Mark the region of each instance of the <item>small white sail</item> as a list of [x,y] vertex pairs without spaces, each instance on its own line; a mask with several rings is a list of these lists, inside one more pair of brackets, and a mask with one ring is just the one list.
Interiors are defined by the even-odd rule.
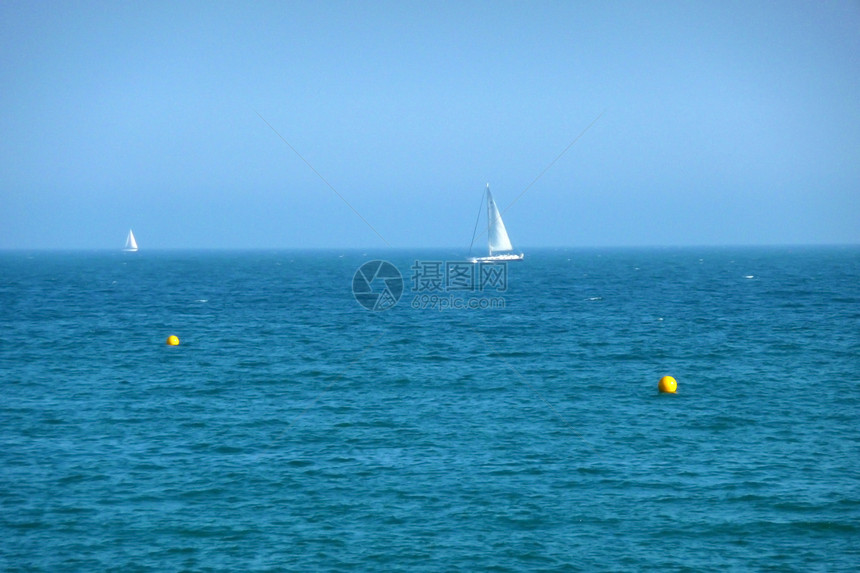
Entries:
[[123,250],[127,252],[134,252],[138,251],[138,246],[132,231],[130,228],[125,245]]
[[494,251],[512,251],[513,247],[511,243],[500,213],[496,204],[489,190],[489,186],[487,186],[488,212],[488,241],[489,253],[492,257]]

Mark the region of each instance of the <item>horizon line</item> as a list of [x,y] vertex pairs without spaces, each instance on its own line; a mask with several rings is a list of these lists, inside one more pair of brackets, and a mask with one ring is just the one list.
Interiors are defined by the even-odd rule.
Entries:
[[[186,246],[156,247],[141,249],[135,252],[126,252],[122,248],[92,247],[0,247],[0,252],[98,252],[109,253],[113,252],[133,256],[148,252],[219,251],[247,252],[256,251],[344,251],[348,252],[367,251],[452,250],[470,251],[466,246],[436,245],[434,246],[342,246],[224,246],[212,247]],[[832,242],[808,243],[730,243],[650,244],[568,245],[536,245],[519,247],[519,251],[565,249],[592,250],[617,249],[621,250],[640,249],[737,248],[769,248],[860,247],[860,242]]]

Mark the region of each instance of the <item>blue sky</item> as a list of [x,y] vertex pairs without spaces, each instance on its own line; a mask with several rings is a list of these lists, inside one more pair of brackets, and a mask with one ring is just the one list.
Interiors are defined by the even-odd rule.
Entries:
[[[232,248],[385,247],[385,243],[280,139],[279,134],[394,247],[468,247],[483,188],[488,181],[500,206],[505,209],[505,221],[515,246],[606,246],[860,243],[860,4],[853,2],[144,2],[6,2],[0,11],[0,248],[120,248],[131,226],[142,248]],[[585,133],[533,185],[529,186],[584,129]]]

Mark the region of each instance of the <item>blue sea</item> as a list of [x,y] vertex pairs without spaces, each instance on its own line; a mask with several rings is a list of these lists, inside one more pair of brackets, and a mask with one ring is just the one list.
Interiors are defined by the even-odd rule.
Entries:
[[[462,266],[466,253],[446,251],[3,252],[0,264],[0,571],[855,571],[860,564],[860,247],[773,248],[593,249],[528,250],[524,261],[494,267]],[[659,394],[657,382],[664,374],[677,378],[677,394]],[[164,344],[169,334],[180,338],[178,347]],[[378,294],[377,311],[364,308]]]

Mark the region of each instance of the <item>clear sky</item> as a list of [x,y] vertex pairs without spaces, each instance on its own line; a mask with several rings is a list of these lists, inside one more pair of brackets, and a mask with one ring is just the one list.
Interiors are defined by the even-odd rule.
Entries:
[[[854,1],[586,2],[40,2],[5,0],[0,11],[0,248],[120,248],[132,227],[142,248],[222,248],[385,247],[385,243],[313,170],[317,171],[392,247],[468,247],[486,182],[504,210],[505,222],[516,247],[860,243],[860,3]],[[552,163],[585,130],[576,143]]]

